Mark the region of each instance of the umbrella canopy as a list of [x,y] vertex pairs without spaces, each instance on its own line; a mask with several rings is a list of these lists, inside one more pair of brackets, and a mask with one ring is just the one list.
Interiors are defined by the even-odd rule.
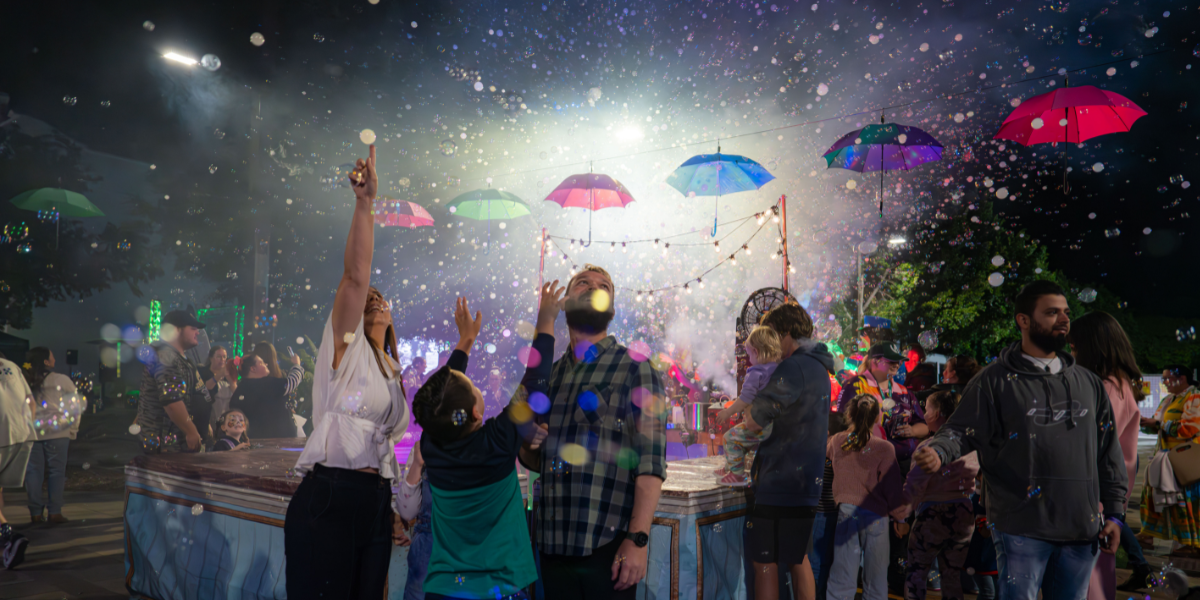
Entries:
[[829,168],[840,168],[859,172],[880,171],[880,217],[883,213],[883,172],[890,170],[909,170],[924,163],[939,160],[942,154],[943,146],[927,132],[915,127],[881,123],[848,133],[841,138],[823,155]]
[[375,223],[385,226],[405,227],[410,228],[433,226],[434,221],[430,214],[422,207],[416,203],[384,197],[380,197],[375,200],[374,213]]
[[894,124],[869,125],[845,135],[829,148],[824,155],[828,168],[840,168],[860,172],[895,170],[908,170],[927,162],[941,159],[943,146],[928,133],[918,128]]
[[1014,141],[1026,145],[1055,142],[1080,143],[1091,138],[1111,133],[1129,131],[1135,121],[1148,114],[1131,101],[1121,95],[1091,86],[1079,86],[1060,89],[1034,97],[1024,102],[1006,118],[995,138]]
[[586,246],[591,244],[591,221],[592,213],[603,208],[624,207],[633,202],[634,198],[622,184],[609,176],[602,174],[587,173],[569,176],[552,191],[544,200],[556,203],[565,208],[570,207],[586,208],[589,212],[589,234]]
[[488,188],[471,191],[460,195],[447,204],[448,210],[455,216],[477,220],[504,220],[525,216],[530,214],[529,208],[523,200],[514,194],[507,192]]
[[687,196],[718,196],[745,191],[756,190],[776,178],[754,160],[741,156],[717,153],[692,157],[675,170],[665,182]]
[[624,207],[635,200],[628,190],[619,182],[607,175],[590,173],[569,176],[552,191],[544,200],[556,203],[565,208],[572,207],[584,208],[595,211],[606,208]]
[[13,198],[10,202],[21,209],[33,211],[53,211],[67,217],[89,217],[106,216],[103,212],[82,195],[74,192],[58,188],[41,188],[24,192]]

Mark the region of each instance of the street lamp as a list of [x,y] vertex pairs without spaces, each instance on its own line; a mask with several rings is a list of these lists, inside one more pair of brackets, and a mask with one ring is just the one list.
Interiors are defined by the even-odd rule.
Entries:
[[192,58],[180,55],[174,52],[168,52],[162,56],[166,59],[184,64],[190,66],[194,66],[200,62]]

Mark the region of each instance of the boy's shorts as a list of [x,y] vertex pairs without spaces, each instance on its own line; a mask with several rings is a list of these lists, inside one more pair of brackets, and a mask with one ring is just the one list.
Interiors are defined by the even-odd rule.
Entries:
[[23,486],[27,467],[30,458],[33,441],[26,442],[0,447],[0,488],[18,488]]
[[755,504],[747,515],[747,529],[745,539],[745,554],[753,562],[763,564],[775,564],[796,565],[802,563],[804,559],[812,550],[812,537],[815,515],[815,507],[780,507]]

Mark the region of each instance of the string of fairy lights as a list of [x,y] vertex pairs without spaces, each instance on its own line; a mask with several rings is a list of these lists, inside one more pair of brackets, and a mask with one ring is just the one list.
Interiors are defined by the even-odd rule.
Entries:
[[[644,297],[651,301],[656,293],[661,294],[673,290],[680,290],[691,295],[694,285],[703,290],[705,286],[702,279],[725,264],[736,265],[738,253],[753,254],[749,244],[770,224],[775,224],[779,236],[775,241],[779,247],[769,256],[774,260],[782,257],[787,262],[787,254],[783,248],[784,236],[780,222],[779,212],[782,198],[766,210],[747,217],[734,220],[717,226],[738,223],[738,227],[728,233],[720,239],[713,242],[687,243],[677,243],[675,247],[690,246],[713,246],[716,252],[722,252],[720,243],[730,237],[743,225],[755,219],[758,227],[741,245],[735,245],[730,254],[702,272],[678,284],[644,289],[616,286],[617,289],[634,292],[636,302],[642,302]],[[574,275],[580,267],[560,242],[569,239],[562,236],[546,235],[544,252],[553,247],[560,258],[560,264],[571,262],[570,274]],[[621,241],[623,253],[627,251],[627,244],[653,243],[656,249],[661,247],[664,256],[672,245],[662,240],[669,239],[692,234],[689,232],[665,237],[646,239]],[[617,241],[593,241],[591,245],[609,243],[609,252],[615,252]],[[570,239],[570,250],[573,254],[575,239]],[[794,269],[788,261],[787,267],[790,273],[795,273]],[[580,252],[585,247],[581,241]]]

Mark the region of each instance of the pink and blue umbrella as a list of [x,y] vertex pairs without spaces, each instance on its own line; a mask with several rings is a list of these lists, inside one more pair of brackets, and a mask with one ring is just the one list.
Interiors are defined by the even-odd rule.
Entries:
[[589,226],[588,241],[584,247],[591,245],[591,221],[592,213],[600,209],[617,207],[622,208],[633,202],[634,198],[620,182],[607,175],[588,173],[572,175],[565,179],[544,199],[558,204],[564,208],[575,207],[584,208],[589,211]]
[[[756,190],[776,178],[761,165],[752,159],[737,155],[721,154],[718,146],[718,154],[698,155],[690,158],[678,168],[667,178],[666,183],[688,197],[699,196],[716,196],[715,203],[719,203],[719,196],[739,192]],[[713,235],[715,236],[717,222],[716,207],[715,205]]]
[[382,226],[402,227],[411,228],[433,226],[434,221],[430,214],[421,206],[415,203],[381,196],[374,203],[374,222]]
[[881,123],[848,133],[841,138],[823,155],[829,168],[840,168],[860,172],[880,171],[880,216],[883,212],[883,171],[909,170],[919,165],[941,159],[943,145],[926,132],[916,127]]

